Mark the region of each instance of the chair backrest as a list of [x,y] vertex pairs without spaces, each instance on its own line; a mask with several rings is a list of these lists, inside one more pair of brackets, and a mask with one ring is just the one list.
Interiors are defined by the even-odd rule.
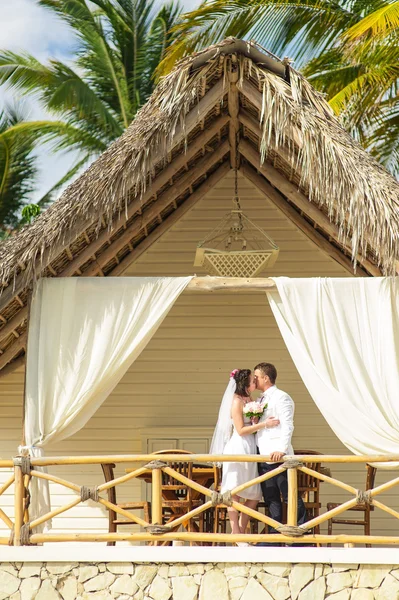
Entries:
[[368,464],[366,466],[366,490],[372,490],[375,484],[375,480],[377,469]]
[[[319,490],[320,480],[313,476],[302,472],[298,470],[298,488],[305,501],[310,501],[310,493],[313,497],[313,501],[317,501],[317,498],[314,496],[318,496]],[[295,455],[315,455],[319,456],[323,454],[313,450],[294,450]],[[321,462],[308,462],[304,465],[313,471],[320,472],[321,468]]]
[[[105,482],[109,482],[114,480],[114,470],[116,465],[113,463],[107,463],[109,464],[102,463],[101,466],[103,473]],[[107,489],[108,501],[116,504],[116,487],[112,487]]]
[[[191,494],[191,488],[177,480],[170,474],[162,472],[162,488],[165,490],[173,490],[177,500],[185,500],[190,498]],[[192,462],[178,461],[169,463],[168,466],[180,474],[192,480],[192,470],[193,466]],[[192,454],[192,452],[178,449],[171,449],[169,450],[162,450],[154,452],[155,455],[170,454],[183,455]]]

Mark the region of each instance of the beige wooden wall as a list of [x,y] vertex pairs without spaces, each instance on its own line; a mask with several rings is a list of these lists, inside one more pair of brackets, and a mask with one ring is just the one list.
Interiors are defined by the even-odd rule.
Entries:
[[[273,362],[279,371],[278,385],[292,395],[296,404],[294,447],[298,449],[311,449],[326,453],[346,453],[345,449],[326,423],[308,394],[285,347],[264,294],[185,294],[179,298],[153,339],[105,403],[83,429],[74,436],[47,449],[48,454],[76,455],[85,454],[139,453],[142,449],[142,438],[149,429],[162,428],[162,434],[173,437],[210,435],[216,419],[220,400],[232,368],[252,368],[259,361]],[[229,175],[125,273],[130,276],[181,276],[194,273],[193,263],[196,244],[211,230],[232,206],[233,178]],[[240,176],[239,185],[242,207],[247,215],[267,231],[282,249],[277,264],[264,275],[298,277],[344,277],[348,275],[341,266],[324,254],[308,240],[251,184]],[[21,371],[0,380],[0,398],[2,421],[0,457],[9,457],[14,454],[20,438],[23,384]],[[107,524],[103,511],[92,504],[87,503],[54,520],[55,529],[65,531],[91,531],[106,530]],[[51,470],[78,484],[92,485],[101,481],[100,467],[84,468],[68,467]],[[340,466],[332,467],[333,475],[361,488],[365,487],[365,475],[361,467]],[[373,519],[373,533],[384,534],[396,533],[398,523],[378,512]],[[141,485],[131,483],[120,490],[119,500],[139,500]],[[72,492],[54,485],[52,489],[54,507],[69,502]],[[323,483],[323,502],[344,500],[347,496]],[[395,490],[386,496],[391,506],[395,506]],[[0,504],[8,503],[12,515],[12,497],[8,494]],[[188,428],[203,428],[197,434]],[[380,473],[378,481],[382,481],[387,474]]]

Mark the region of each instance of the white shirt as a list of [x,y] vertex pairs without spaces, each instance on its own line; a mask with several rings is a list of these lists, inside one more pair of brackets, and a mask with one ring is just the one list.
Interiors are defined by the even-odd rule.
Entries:
[[286,393],[278,388],[274,385],[264,392],[261,398],[269,404],[261,418],[261,422],[271,415],[280,420],[280,424],[272,428],[263,428],[256,433],[256,441],[261,455],[269,455],[273,452],[282,452],[289,455],[294,454],[294,451],[291,442],[292,435],[294,430],[293,417],[294,419],[294,403],[291,397]]

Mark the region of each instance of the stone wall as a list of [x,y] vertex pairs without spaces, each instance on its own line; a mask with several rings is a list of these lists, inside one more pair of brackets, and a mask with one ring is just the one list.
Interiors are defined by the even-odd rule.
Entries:
[[91,563],[0,563],[0,600],[113,600],[270,600],[397,600],[399,596],[399,568],[390,566],[306,564],[234,564],[230,563],[204,564],[175,564]]

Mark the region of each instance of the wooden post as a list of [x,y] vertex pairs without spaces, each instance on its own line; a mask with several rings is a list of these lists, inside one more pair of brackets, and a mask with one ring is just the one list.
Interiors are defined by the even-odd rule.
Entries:
[[152,504],[151,508],[152,518],[152,524],[158,524],[162,525],[162,492],[161,488],[162,482],[162,473],[161,469],[152,469]]
[[296,467],[287,469],[288,487],[288,496],[287,519],[287,525],[297,526],[298,500],[297,472]]
[[14,505],[15,509],[14,526],[14,546],[21,546],[20,538],[21,530],[24,520],[24,478],[21,465],[15,462],[14,463],[14,473],[15,477],[14,486]]

